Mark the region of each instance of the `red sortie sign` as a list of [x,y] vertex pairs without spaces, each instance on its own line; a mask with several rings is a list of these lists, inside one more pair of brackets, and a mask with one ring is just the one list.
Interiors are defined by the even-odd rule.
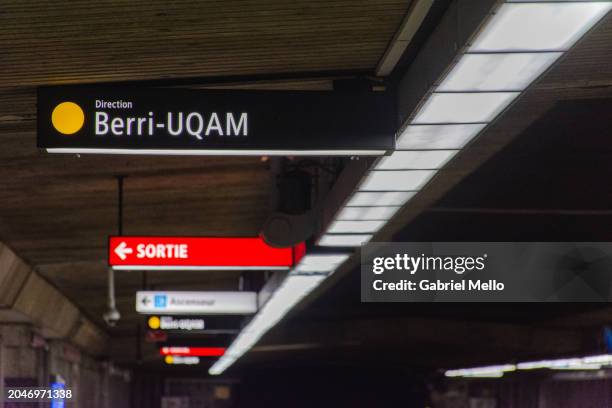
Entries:
[[160,350],[160,355],[187,356],[212,357],[218,357],[224,354],[226,349],[222,347],[162,347]]
[[156,237],[116,236],[109,239],[109,264],[116,269],[260,269],[286,269],[292,267],[304,253],[304,243],[292,248],[275,248],[270,246],[259,237],[251,238],[221,238],[199,237]]

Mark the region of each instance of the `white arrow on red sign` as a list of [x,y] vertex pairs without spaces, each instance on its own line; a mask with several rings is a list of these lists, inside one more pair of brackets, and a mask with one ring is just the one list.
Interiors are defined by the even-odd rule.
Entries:
[[127,247],[126,241],[122,241],[114,250],[114,251],[121,260],[125,260],[126,259],[128,254],[132,254],[134,249]]

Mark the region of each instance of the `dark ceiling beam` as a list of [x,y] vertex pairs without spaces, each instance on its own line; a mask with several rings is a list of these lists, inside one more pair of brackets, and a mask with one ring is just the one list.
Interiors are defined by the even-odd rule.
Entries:
[[388,371],[393,368],[398,368],[413,374],[417,372],[430,373],[434,371],[452,368],[481,366],[503,362],[507,361],[507,352],[503,350],[487,349],[461,349],[460,353],[456,348],[448,347],[429,347],[425,344],[414,344],[401,347],[387,347],[379,345],[362,346],[346,345],[338,347],[311,347],[299,349],[291,349],[289,345],[278,345],[273,348],[264,346],[252,349],[248,356],[239,366],[245,368],[251,366],[261,369],[267,366],[271,368],[286,367],[306,367],[311,366],[320,369],[325,366],[332,367],[353,367],[358,370],[365,370],[369,368]]
[[[544,326],[549,327],[556,327],[560,328],[567,327],[590,328],[596,330],[607,325],[612,325],[612,306],[607,306],[585,312],[577,313],[553,319],[544,323]],[[598,305],[594,304],[594,308]]]
[[378,64],[376,71],[377,76],[388,76],[392,72],[404,53],[423,23],[435,1],[433,0],[415,0],[406,14],[399,28]]
[[378,344],[391,348],[404,348],[409,345],[429,344],[433,345],[496,350],[504,350],[510,352],[519,352],[559,354],[588,351],[596,341],[594,336],[589,336],[589,332],[580,332],[575,330],[534,327],[524,325],[489,323],[470,321],[414,318],[388,318],[386,319],[360,319],[325,322],[297,322],[283,325],[266,336],[260,346],[261,350],[274,350],[274,345],[283,351],[287,345],[306,344],[308,348],[323,347],[338,347],[366,345],[370,346]]
[[141,80],[131,80],[98,82],[89,82],[85,80],[78,83],[90,86],[99,86],[104,87],[115,86],[128,87],[132,86],[137,87],[197,87],[219,85],[226,85],[249,84],[264,82],[267,83],[281,81],[303,81],[319,79],[324,80],[363,78],[367,78],[374,79],[375,75],[374,71],[370,70],[356,69],[348,69],[346,70],[316,71],[273,73],[242,75],[204,76],[173,78],[165,78]]
[[612,210],[604,209],[548,209],[544,208],[540,209],[536,208],[478,208],[474,207],[470,208],[450,207],[433,207],[426,210],[430,212],[460,213],[496,214],[501,215],[507,214],[512,215],[518,214],[521,215],[585,215],[589,216],[596,215],[612,215]]

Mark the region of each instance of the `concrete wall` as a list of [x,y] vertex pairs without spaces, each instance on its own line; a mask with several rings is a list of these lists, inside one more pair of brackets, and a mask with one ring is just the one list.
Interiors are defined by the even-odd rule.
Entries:
[[[5,387],[18,386],[31,386],[48,387],[52,376],[60,376],[65,382],[66,388],[72,390],[75,397],[67,407],[76,408],[128,408],[130,399],[130,373],[115,367],[107,361],[99,360],[81,352],[81,350],[66,341],[46,339],[40,335],[35,327],[29,324],[2,324],[0,328],[0,385]],[[0,408],[7,408],[11,405],[0,403]]]
[[[127,407],[130,400],[129,376],[124,372],[115,368],[103,359],[108,349],[108,335],[85,317],[75,305],[5,245],[0,242],[0,388],[15,386],[49,386],[52,375],[60,375],[76,397],[68,407],[101,408]],[[37,404],[21,404],[19,408],[26,408]],[[0,408],[10,407],[0,401]]]
[[585,377],[579,380],[580,373],[572,379],[560,379],[542,374],[518,378],[497,380],[465,381],[452,382],[433,391],[431,395],[432,408],[559,408],[597,408],[612,407],[612,378]]

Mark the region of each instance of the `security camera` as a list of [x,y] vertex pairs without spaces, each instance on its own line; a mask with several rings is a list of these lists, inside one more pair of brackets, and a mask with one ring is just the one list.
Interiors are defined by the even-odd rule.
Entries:
[[104,313],[103,318],[107,325],[111,327],[117,326],[116,325],[119,320],[120,320],[121,316],[119,312],[116,308],[113,308]]

